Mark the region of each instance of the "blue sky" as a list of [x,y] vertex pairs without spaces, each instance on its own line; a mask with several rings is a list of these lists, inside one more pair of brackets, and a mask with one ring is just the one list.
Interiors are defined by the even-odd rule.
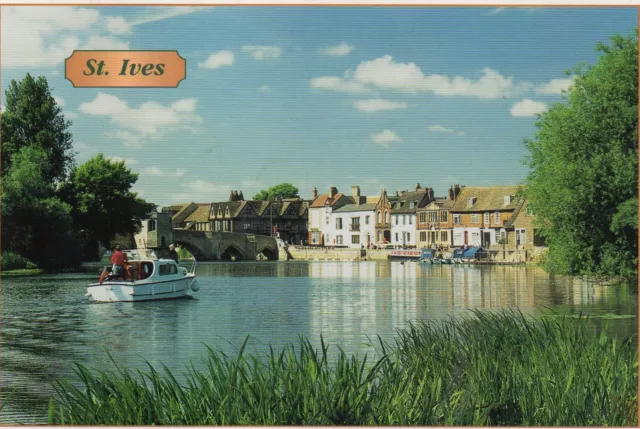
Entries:
[[[450,183],[478,186],[517,184],[526,176],[524,139],[535,135],[535,114],[562,100],[560,91],[571,84],[564,72],[581,62],[596,63],[595,45],[616,33],[629,34],[637,25],[637,10],[632,8],[574,8],[308,7],[15,7],[2,9],[2,94],[12,79],[21,79],[28,73],[46,76],[72,125],[77,162],[81,163],[100,152],[114,159],[123,159],[140,177],[134,188],[143,198],[161,205],[189,201],[204,202],[226,200],[231,189],[242,190],[247,198],[263,188],[286,181],[295,184],[306,199],[314,185],[323,193],[331,184],[348,193],[352,185],[360,185],[364,194],[377,196],[383,186],[390,191],[412,188],[417,183],[434,188],[437,195],[444,195]],[[187,79],[174,89],[74,88],[64,77],[64,60],[75,49],[176,49],[187,61]]]

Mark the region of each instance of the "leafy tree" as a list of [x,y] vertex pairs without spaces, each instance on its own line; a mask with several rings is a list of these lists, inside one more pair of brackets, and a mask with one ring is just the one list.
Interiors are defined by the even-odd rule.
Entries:
[[282,184],[275,185],[265,190],[262,190],[256,194],[253,198],[254,200],[271,201],[275,200],[279,198],[296,198],[299,196],[299,192],[298,188],[291,184],[287,183],[280,183]]
[[142,218],[156,207],[137,197],[136,193],[131,191],[131,187],[137,180],[138,176],[125,166],[124,161],[114,162],[106,159],[103,154],[99,154],[73,170],[69,180],[62,185],[60,191],[61,197],[73,207],[71,214],[74,220],[86,242],[92,246],[85,250],[85,257],[95,257],[98,242],[107,248],[111,239],[117,234],[135,233],[140,226]]
[[549,248],[543,265],[550,271],[563,274],[598,274],[634,277],[637,271],[638,231],[637,227],[638,189],[638,42],[636,29],[633,35],[628,37],[617,35],[612,38],[610,45],[598,44],[596,49],[603,53],[595,66],[576,66],[574,83],[564,97],[566,102],[556,104],[537,121],[537,138],[524,142],[530,153],[527,161],[531,169],[527,181],[527,196],[536,215],[541,234],[545,237]]
[[72,137],[68,130],[71,123],[65,120],[61,110],[52,95],[46,78],[42,77],[35,79],[28,74],[20,83],[13,80],[5,94],[5,110],[2,114],[0,127],[2,138],[1,152],[3,177],[14,161],[14,157],[22,148],[32,146],[42,149],[46,156],[47,161],[43,171],[43,177],[47,182],[63,180],[73,165]]
[[12,166],[7,171],[3,180],[2,199],[2,250],[15,252],[38,263],[41,268],[56,270],[73,266],[79,262],[77,248],[79,240],[74,232],[70,206],[56,198],[53,186],[44,176],[48,162],[48,155],[40,148],[31,146],[22,148],[14,154]]

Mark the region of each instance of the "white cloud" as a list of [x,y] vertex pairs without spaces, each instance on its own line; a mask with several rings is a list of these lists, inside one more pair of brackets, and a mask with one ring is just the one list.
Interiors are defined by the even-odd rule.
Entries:
[[361,83],[375,86],[381,88],[409,92],[429,91],[441,96],[469,96],[487,99],[493,99],[520,93],[529,88],[531,84],[515,84],[512,78],[506,78],[496,71],[487,67],[482,70],[482,75],[478,80],[473,80],[460,76],[450,77],[436,74],[425,75],[415,63],[396,63],[390,54],[374,60],[362,62],[357,68],[354,74],[354,78]]
[[312,88],[328,90],[339,92],[354,93],[362,93],[371,92],[371,90],[359,82],[338,77],[319,77],[311,79],[311,86]]
[[43,7],[13,6],[15,7],[3,7],[0,25],[2,42],[2,66],[11,68],[24,67],[24,68],[54,66],[60,65],[74,50],[83,49],[125,50],[130,48],[130,42],[121,38],[131,35],[133,27],[150,22],[158,21],[194,12],[199,9],[184,7],[150,8],[144,10],[154,11],[138,19],[129,21],[123,17],[103,16],[97,8],[63,6]]
[[354,102],[354,107],[360,111],[369,112],[374,112],[387,110],[391,110],[404,109],[408,107],[407,103],[401,102],[396,102],[387,100],[379,99],[370,99],[366,100],[361,100]]
[[103,116],[109,118],[111,124],[123,128],[110,133],[109,136],[123,140],[124,146],[140,147],[145,139],[156,139],[170,132],[178,130],[193,130],[192,125],[202,123],[202,118],[195,112],[197,105],[197,100],[193,98],[179,100],[168,106],[163,105],[155,101],[146,102],[137,107],[130,107],[126,101],[115,96],[99,92],[93,101],[80,104],[79,112],[94,116]]
[[246,45],[242,47],[242,50],[249,53],[254,59],[258,60],[262,60],[278,58],[281,53],[281,48],[272,46]]
[[562,90],[567,90],[573,83],[574,77],[563,79],[554,79],[544,84],[542,84],[535,88],[535,93],[542,95],[557,95],[562,94]]
[[66,119],[76,119],[78,116],[78,114],[74,112],[70,111],[64,111],[63,114]]
[[534,101],[530,99],[525,99],[513,105],[510,111],[511,115],[515,117],[532,117],[538,114],[545,112],[548,108],[545,103],[539,102]]
[[166,172],[156,166],[152,166],[144,169],[143,173],[150,176],[160,176],[173,177],[178,178],[183,177],[186,171],[185,169],[179,168],[172,172]]
[[224,50],[213,53],[208,57],[206,61],[197,63],[199,68],[212,69],[216,69],[225,66],[229,66],[233,65],[234,61],[234,55],[232,51]]
[[332,56],[345,56],[350,54],[355,48],[349,45],[345,42],[343,42],[338,45],[327,47],[321,50],[321,54]]
[[52,70],[51,73],[52,76],[56,77],[60,75],[60,72],[57,70]]
[[65,103],[64,99],[60,97],[56,96],[53,97],[56,103],[59,107],[63,107]]
[[271,88],[268,86],[263,84],[258,88],[258,92],[262,92],[262,93],[271,91]]
[[385,130],[373,136],[372,135],[372,139],[375,144],[388,148],[392,142],[393,143],[402,142],[403,140],[394,132],[389,130]]
[[173,201],[185,201],[204,202],[217,201],[228,197],[230,187],[225,185],[220,185],[210,182],[197,179],[199,180],[191,181],[182,184],[182,190],[178,193],[173,195]]
[[459,136],[463,136],[466,134],[463,132],[455,131],[455,130],[444,127],[440,125],[436,125],[432,126],[429,126],[427,131],[439,133],[454,134]]

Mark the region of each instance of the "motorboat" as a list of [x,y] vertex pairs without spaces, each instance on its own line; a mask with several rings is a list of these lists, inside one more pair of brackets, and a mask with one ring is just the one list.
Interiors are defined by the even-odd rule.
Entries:
[[190,270],[184,267],[180,267],[178,263],[172,259],[158,259],[153,252],[145,254],[125,250],[129,261],[125,269],[125,277],[117,277],[110,273],[110,267],[105,267],[98,282],[89,284],[86,295],[92,302],[131,302],[182,298],[187,296],[189,291],[197,292],[200,288],[197,282],[195,273],[196,263],[195,258]]

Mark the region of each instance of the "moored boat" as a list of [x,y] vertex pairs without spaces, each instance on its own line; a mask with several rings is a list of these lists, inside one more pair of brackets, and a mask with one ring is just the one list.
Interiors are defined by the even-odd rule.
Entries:
[[416,261],[420,259],[421,255],[421,250],[410,249],[397,249],[391,251],[388,256],[388,259],[393,260],[403,260],[405,261],[410,260],[414,260]]
[[195,270],[196,265],[195,260],[190,271],[184,267],[180,267],[173,259],[159,259],[154,256],[143,256],[135,255],[131,252],[127,252],[131,257],[126,268],[124,277],[116,277],[108,273],[109,267],[105,267],[99,281],[88,285],[86,296],[95,302],[130,302],[181,298],[188,295],[189,290],[195,292],[200,289],[196,279]]

